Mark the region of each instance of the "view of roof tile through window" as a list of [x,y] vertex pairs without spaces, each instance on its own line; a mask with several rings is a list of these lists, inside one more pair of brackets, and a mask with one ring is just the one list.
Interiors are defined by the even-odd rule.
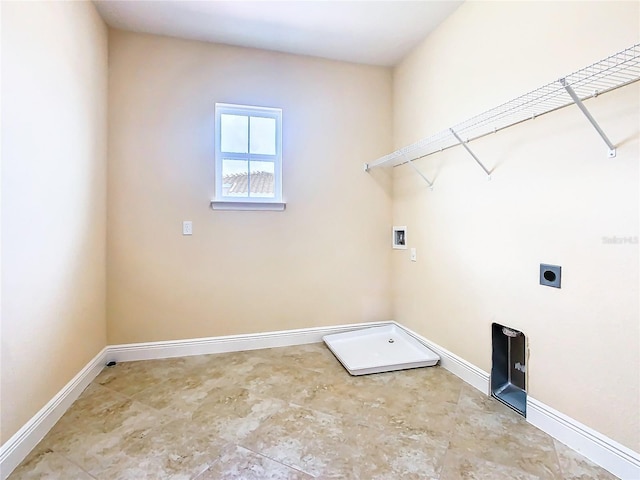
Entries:
[[274,193],[274,174],[270,172],[259,171],[257,172],[252,172],[250,179],[248,173],[238,173],[227,175],[223,177],[223,186],[227,195],[234,196],[240,195],[247,196],[250,184],[251,194],[253,195],[272,196]]
[[[468,142],[570,105],[574,103],[559,79],[451,127],[463,140]],[[589,66],[564,77],[565,83],[573,89],[581,100],[591,98],[640,80],[640,44],[636,44]],[[367,167],[371,168],[389,163],[395,166],[433,154],[460,144],[450,130],[446,129],[369,163]]]

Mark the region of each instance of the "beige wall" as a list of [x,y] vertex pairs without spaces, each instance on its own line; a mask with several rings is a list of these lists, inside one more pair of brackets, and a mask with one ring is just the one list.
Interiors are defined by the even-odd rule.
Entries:
[[[391,70],[255,50],[110,30],[108,245],[108,338],[110,344],[214,336],[390,319],[390,262],[389,233],[391,214],[388,173],[363,174],[362,163],[391,150]],[[214,105],[216,101],[283,108],[284,193],[286,212],[211,211],[208,204],[214,195]],[[181,236],[182,220],[193,221],[193,237]]]
[[107,30],[92,4],[87,2],[2,2],[2,265],[1,440],[2,444],[39,410],[106,345],[105,313],[106,277],[105,260],[107,49]]
[[[638,293],[638,244],[603,245],[603,236],[638,236],[639,84],[635,84],[587,102],[587,106],[618,148],[617,158],[608,160],[605,145],[575,106],[471,143],[472,150],[494,171],[491,182],[461,147],[418,161],[425,174],[436,179],[433,192],[409,167],[394,168],[394,224],[408,225],[408,244],[417,248],[418,263],[410,263],[407,251],[392,252],[395,319],[481,368],[490,371],[491,348],[490,325],[496,321],[522,330],[528,337],[530,352],[528,369],[529,395],[640,452],[640,343]],[[395,149],[425,137],[640,41],[639,2],[466,2],[394,70],[394,138]],[[560,290],[538,285],[539,263],[562,265],[563,286]]]

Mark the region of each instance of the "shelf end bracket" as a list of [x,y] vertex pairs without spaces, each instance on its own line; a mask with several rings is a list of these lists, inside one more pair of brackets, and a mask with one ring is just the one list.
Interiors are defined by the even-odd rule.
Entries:
[[579,108],[606,144],[608,148],[608,157],[612,158],[616,157],[616,148],[609,139],[593,117],[570,85],[568,85],[565,78],[561,78],[558,82],[563,86],[574,102]]
[[465,149],[472,157],[476,162],[484,171],[487,175],[489,180],[491,179],[491,172],[487,169],[473,152],[468,146],[452,128],[448,129],[456,139]]

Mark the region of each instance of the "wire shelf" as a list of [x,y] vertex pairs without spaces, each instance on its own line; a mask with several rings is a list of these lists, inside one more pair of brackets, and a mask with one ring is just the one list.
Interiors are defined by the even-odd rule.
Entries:
[[474,140],[576,103],[568,92],[567,85],[581,101],[595,97],[640,80],[640,43],[610,56],[598,62],[480,114],[440,132],[393,152],[365,165],[365,170],[384,165],[396,166],[431,155],[460,144],[454,132],[466,142]]

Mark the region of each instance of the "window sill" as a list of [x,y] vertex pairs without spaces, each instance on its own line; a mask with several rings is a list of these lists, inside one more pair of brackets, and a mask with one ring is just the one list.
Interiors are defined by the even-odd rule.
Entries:
[[248,211],[284,211],[287,203],[281,202],[245,202],[223,201],[211,201],[210,205],[213,210],[225,210]]

